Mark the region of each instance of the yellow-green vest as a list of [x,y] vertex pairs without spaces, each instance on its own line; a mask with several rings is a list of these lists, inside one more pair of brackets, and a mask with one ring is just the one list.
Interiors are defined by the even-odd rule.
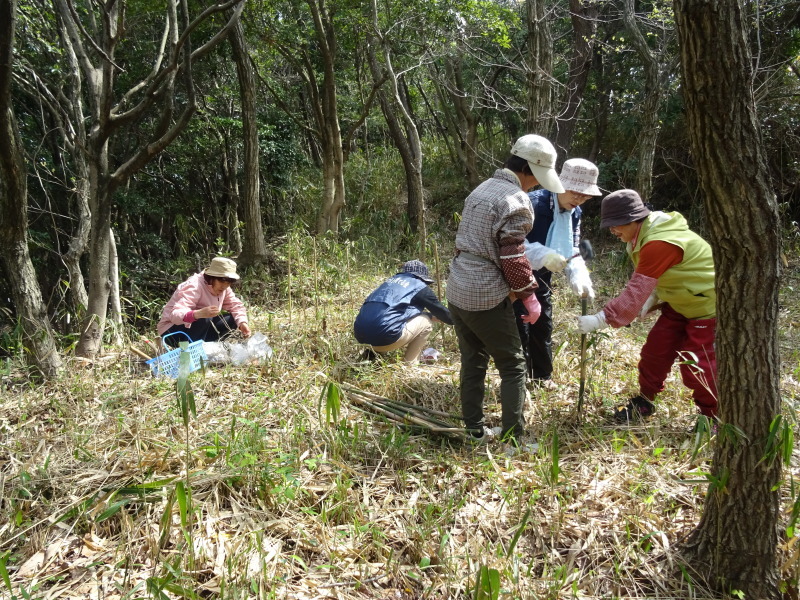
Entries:
[[661,212],[653,212],[643,222],[634,248],[629,244],[628,252],[635,266],[638,265],[640,252],[644,244],[653,241],[664,241],[680,247],[683,251],[683,261],[666,270],[658,279],[656,290],[660,300],[666,302],[676,311],[689,319],[715,317],[716,294],[715,289],[715,274],[711,247],[707,242],[689,229],[685,218],[678,212],[665,213]]

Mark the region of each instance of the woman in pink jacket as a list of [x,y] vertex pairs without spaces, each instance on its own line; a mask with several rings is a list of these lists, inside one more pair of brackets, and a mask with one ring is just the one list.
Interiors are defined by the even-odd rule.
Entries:
[[[193,341],[216,341],[225,338],[238,329],[247,338],[251,333],[247,320],[246,310],[231,288],[231,284],[240,279],[236,271],[236,264],[233,260],[222,257],[215,257],[204,271],[196,274],[180,284],[163,310],[157,329],[160,336],[178,332],[186,333]],[[187,341],[185,335],[168,336],[164,341],[168,345],[176,347],[180,341]],[[224,316],[219,315],[222,310],[229,312]]]

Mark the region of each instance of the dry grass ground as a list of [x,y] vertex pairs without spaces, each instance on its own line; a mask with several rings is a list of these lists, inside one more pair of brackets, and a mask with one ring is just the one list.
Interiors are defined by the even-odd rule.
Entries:
[[[439,598],[490,598],[480,581],[499,580],[499,598],[703,598],[711,596],[675,551],[700,518],[710,451],[709,439],[695,440],[693,406],[674,369],[653,419],[641,426],[617,427],[610,420],[610,407],[636,390],[635,365],[648,325],[638,324],[598,335],[591,351],[584,420],[577,419],[578,337],[571,329],[580,305],[557,277],[555,390],[535,391],[526,407],[530,429],[540,442],[539,451],[507,457],[499,446],[472,448],[424,431],[399,428],[342,396],[340,409],[320,393],[328,382],[342,382],[378,395],[458,414],[458,354],[453,330],[439,330],[431,343],[443,356],[431,366],[407,367],[395,361],[369,365],[357,364],[360,349],[351,336],[351,323],[363,297],[398,265],[363,265],[344,247],[297,247],[289,254],[291,279],[274,290],[250,280],[241,295],[271,301],[250,301],[253,329],[267,334],[275,355],[265,364],[217,367],[190,376],[198,413],[184,426],[173,381],[153,378],[134,355],[114,354],[89,366],[71,358],[63,378],[39,387],[11,367],[4,377],[0,417],[0,551],[6,575],[0,598],[290,598],[294,599]],[[799,281],[796,261],[788,272],[780,323],[786,409],[793,417],[799,389],[798,316],[793,290]],[[599,304],[619,290],[626,276],[618,254],[605,252],[594,265]],[[780,558],[788,587],[794,588],[798,570],[797,538],[789,532]],[[787,466],[783,505],[787,520],[793,508],[797,465]],[[488,414],[499,419],[492,372]]]

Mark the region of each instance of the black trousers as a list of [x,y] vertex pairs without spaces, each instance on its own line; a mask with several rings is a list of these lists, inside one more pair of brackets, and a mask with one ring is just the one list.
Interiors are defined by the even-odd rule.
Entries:
[[[224,316],[216,316],[212,318],[204,318],[194,321],[188,328],[182,325],[174,325],[166,331],[163,337],[174,332],[182,332],[188,335],[192,341],[217,341],[229,336],[232,333],[237,330],[237,325],[232,315],[228,314]],[[186,336],[179,333],[178,335],[172,335],[164,339],[164,343],[169,346],[174,348],[178,346],[181,341],[189,341]]]
[[550,283],[552,273],[543,269],[534,273],[539,286],[536,295],[541,307],[541,314],[538,320],[531,326],[522,321],[521,316],[526,314],[522,300],[517,300],[514,305],[517,326],[526,362],[527,378],[535,380],[546,380],[551,378],[553,369],[552,346],[552,333],[553,329],[551,292]]

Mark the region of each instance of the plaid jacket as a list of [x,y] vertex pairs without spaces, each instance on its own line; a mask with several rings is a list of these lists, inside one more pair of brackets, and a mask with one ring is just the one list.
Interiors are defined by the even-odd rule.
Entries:
[[517,176],[507,169],[498,169],[491,178],[481,184],[466,198],[456,238],[457,254],[450,266],[446,295],[448,301],[462,310],[475,311],[487,310],[496,306],[513,290],[521,298],[525,298],[535,291],[536,286],[528,259],[524,255],[523,240],[534,224],[529,197],[521,188]]

